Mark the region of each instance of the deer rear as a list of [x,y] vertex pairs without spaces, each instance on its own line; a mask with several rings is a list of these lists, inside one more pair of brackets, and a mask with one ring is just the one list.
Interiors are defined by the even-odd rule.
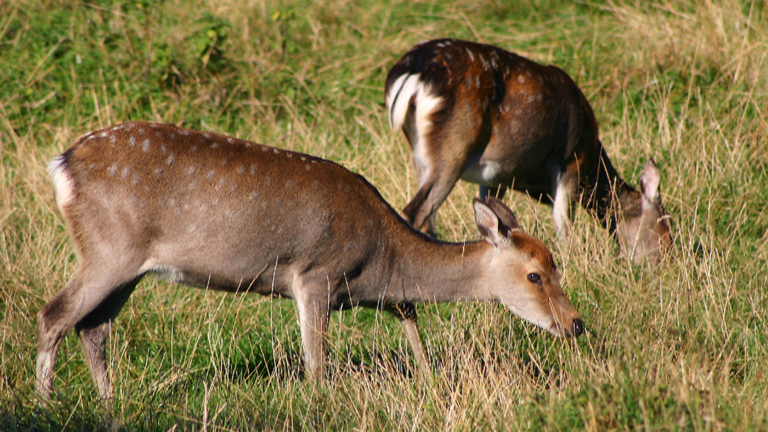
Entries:
[[540,65],[515,54],[496,47],[458,40],[442,39],[416,45],[395,64],[387,76],[385,88],[386,103],[392,127],[403,130],[412,150],[419,189],[403,212],[409,223],[432,236],[436,236],[436,211],[460,178],[480,185],[481,198],[495,193],[501,198],[509,188],[524,192],[552,206],[558,234],[564,238],[571,216],[573,203],[578,201],[613,233],[623,249],[637,262],[658,260],[671,243],[671,232],[659,192],[659,173],[653,160],[649,161],[640,179],[641,191],[637,191],[623,180],[612,165],[598,137],[598,128],[591,106],[571,78],[558,67]]
[[88,134],[49,164],[59,206],[72,237],[81,266],[63,290],[38,313],[37,389],[44,398],[50,397],[56,353],[64,336],[74,326],[101,397],[108,401],[111,395],[105,351],[110,326],[142,277],[150,272],[178,283],[236,293],[251,292],[294,299],[297,308],[308,375],[320,377],[325,350],[323,337],[331,311],[358,305],[390,311],[400,319],[420,368],[429,368],[418,331],[414,302],[498,301],[518,316],[560,337],[578,336],[583,330],[582,320],[563,292],[550,250],[542,243],[520,231],[511,211],[498,200],[474,201],[476,220],[484,240],[459,244],[438,242],[413,229],[387,204],[371,184],[337,164],[311,156],[260,145],[225,136],[191,131],[170,125],[128,123]]

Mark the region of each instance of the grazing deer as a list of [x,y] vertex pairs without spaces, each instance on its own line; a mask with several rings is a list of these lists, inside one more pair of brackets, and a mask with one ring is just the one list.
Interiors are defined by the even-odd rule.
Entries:
[[558,272],[546,245],[519,230],[514,214],[498,200],[473,201],[477,226],[484,238],[480,241],[454,244],[434,240],[413,229],[385,202],[370,182],[335,163],[303,154],[273,148],[225,136],[152,123],[127,123],[86,135],[49,165],[58,205],[74,241],[82,266],[59,294],[38,313],[37,391],[46,399],[51,393],[55,360],[60,343],[68,331],[75,327],[100,396],[108,401],[111,395],[105,352],[110,326],[141,278],[149,272],[182,284],[239,293],[252,292],[295,299],[308,375],[319,378],[323,370],[324,338],[330,311],[353,306],[376,308],[395,314],[401,321],[419,367],[429,369],[417,326],[414,302],[498,301],[516,315],[560,337],[578,336],[584,331],[581,318],[561,289]]
[[553,66],[545,67],[500,48],[460,40],[442,39],[417,45],[402,57],[389,72],[386,80],[385,95],[391,126],[395,129],[402,128],[411,147],[419,189],[403,212],[406,219],[418,229],[434,237],[436,212],[460,178],[480,185],[481,198],[497,191],[500,199],[510,187],[552,205],[558,235],[564,239],[576,198],[614,234],[622,249],[637,262],[658,260],[671,243],[671,233],[659,192],[659,171],[651,158],[640,178],[641,192],[636,191],[618,175],[598,138],[598,126],[589,103],[571,78],[562,70]]

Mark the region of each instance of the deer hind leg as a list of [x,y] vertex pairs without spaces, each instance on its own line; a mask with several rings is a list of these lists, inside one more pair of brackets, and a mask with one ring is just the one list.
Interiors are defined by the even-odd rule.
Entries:
[[77,303],[79,295],[82,289],[82,273],[78,273],[68,282],[64,289],[37,314],[37,332],[38,350],[36,362],[36,389],[40,397],[45,400],[49,400],[52,387],[54,365],[61,342],[68,331],[73,327],[77,320],[76,315],[79,307]]
[[[89,327],[86,325],[80,326],[84,319],[90,315],[96,316],[104,307],[104,302],[114,298],[115,293],[131,281],[135,286],[136,272],[130,278],[108,273],[112,266],[100,263],[82,268],[67,284],[64,289],[37,314],[37,328],[38,350],[36,365],[36,388],[40,396],[45,400],[49,399],[53,380],[53,369],[60,345],[64,337],[73,327],[78,326],[78,332]],[[90,357],[92,352],[99,352],[89,346],[86,355],[89,366],[93,370],[94,364]],[[99,332],[87,331],[85,335],[94,336],[94,342],[98,344]],[[106,308],[115,316],[125,300],[114,309]],[[132,289],[131,285],[124,294],[126,299]],[[99,378],[94,375],[94,380],[99,384]]]
[[453,106],[446,110],[444,99],[424,87],[420,87],[414,97],[403,124],[403,130],[412,148],[412,157],[418,183],[418,191],[403,211],[406,220],[417,229],[433,237],[437,237],[436,224],[436,213],[462,175],[473,153],[481,153],[488,140],[490,130],[483,122],[466,120],[478,114],[470,111],[469,106]]
[[[439,136],[427,142],[420,138],[420,142],[436,151],[428,153],[419,150],[415,147],[414,154],[415,162],[419,167],[419,188],[415,196],[404,209],[403,213],[407,221],[417,229],[433,237],[437,238],[436,223],[436,213],[464,172],[475,146],[471,143],[479,141],[472,137],[459,136],[454,138],[454,142],[446,142],[438,144]],[[467,138],[469,142],[465,143],[455,140],[463,140]]]
[[[414,116],[410,116],[404,128],[412,149],[412,160],[418,184],[418,190],[407,206],[403,210],[404,217],[415,228],[433,237],[437,237],[436,224],[436,210],[445,198],[436,202],[433,190],[437,184],[446,182],[440,180],[440,171],[436,168],[437,161],[434,160],[434,156],[429,150],[437,144],[429,142],[424,130],[427,126],[423,125],[419,127],[418,123],[414,120]],[[450,182],[448,193],[458,179],[458,176]]]
[[95,309],[87,316],[77,323],[75,327],[88,365],[100,396],[109,407],[111,403],[112,394],[106,359],[106,344],[110,331],[112,322],[127,301],[134,289],[139,279],[138,278],[121,286],[108,297]]
[[461,166],[455,166],[435,171],[430,178],[421,184],[417,193],[407,206],[403,210],[406,220],[417,229],[435,238],[437,237],[436,222],[436,216],[437,210],[442,204],[448,196],[461,175]]

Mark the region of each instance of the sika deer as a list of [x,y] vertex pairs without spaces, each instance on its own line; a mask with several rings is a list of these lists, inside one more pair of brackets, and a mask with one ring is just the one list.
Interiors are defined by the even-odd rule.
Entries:
[[82,265],[60,293],[38,313],[37,390],[46,399],[52,390],[53,368],[60,343],[70,328],[75,328],[100,395],[107,401],[111,394],[104,348],[111,324],[144,274],[153,273],[179,283],[232,292],[253,292],[295,299],[309,376],[321,377],[325,350],[323,337],[331,310],[360,306],[385,310],[399,316],[420,368],[429,368],[418,331],[414,302],[498,301],[519,317],[564,338],[583,333],[582,320],[561,289],[559,275],[547,246],[519,230],[513,213],[498,200],[474,200],[475,220],[484,240],[457,244],[435,241],[413,229],[387,204],[371,184],[337,164],[311,156],[259,145],[226,136],[191,131],[170,125],[128,123],[88,134],[49,165],[59,206],[74,241]]
[[460,178],[480,185],[480,194],[482,198],[497,191],[501,199],[508,188],[524,192],[552,206],[558,235],[564,239],[575,199],[601,221],[635,262],[659,260],[663,251],[671,246],[671,232],[659,193],[659,172],[651,158],[640,178],[641,192],[636,191],[618,175],[598,138],[598,128],[592,109],[581,91],[565,72],[554,66],[545,67],[512,53],[496,47],[458,40],[444,39],[418,44],[402,57],[388,73],[385,88],[386,103],[392,128],[402,128],[411,146],[419,190],[403,211],[406,220],[420,230],[434,237],[436,212]]

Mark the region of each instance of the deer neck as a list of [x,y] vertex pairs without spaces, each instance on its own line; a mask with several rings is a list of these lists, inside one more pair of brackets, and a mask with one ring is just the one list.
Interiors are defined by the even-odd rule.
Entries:
[[396,299],[411,302],[444,302],[467,301],[484,301],[491,300],[484,271],[489,265],[492,246],[485,241],[477,241],[461,243],[447,243],[437,241],[415,232],[410,242],[403,242],[392,252],[397,264],[390,280],[391,293]]
[[582,177],[582,204],[590,213],[594,214],[611,233],[615,234],[617,225],[622,217],[622,212],[629,207],[634,207],[633,203],[637,200],[638,192],[620,177],[617,171],[612,164],[601,144],[600,157],[594,160],[591,167],[587,168],[587,176]]

